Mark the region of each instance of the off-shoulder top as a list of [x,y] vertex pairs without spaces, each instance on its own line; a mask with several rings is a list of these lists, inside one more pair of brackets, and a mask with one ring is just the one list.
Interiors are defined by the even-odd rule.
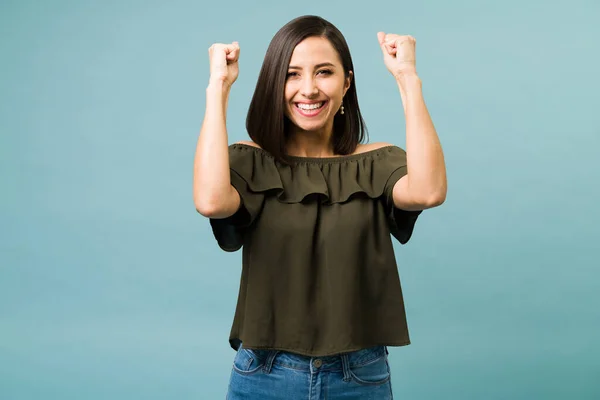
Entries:
[[400,346],[410,343],[402,292],[392,240],[392,236],[402,244],[408,243],[420,211],[405,211],[395,207],[392,198],[393,186],[407,171],[405,150],[391,145],[354,155],[322,158],[290,157],[292,165],[281,164],[264,149],[244,144],[231,144],[229,148],[230,176],[232,185],[239,193],[242,205],[235,214],[227,218],[209,220],[219,248],[230,252],[242,249],[242,267],[238,298],[229,339],[230,346],[237,351],[241,341],[246,348],[282,350],[310,356],[324,356],[357,350],[377,345]]

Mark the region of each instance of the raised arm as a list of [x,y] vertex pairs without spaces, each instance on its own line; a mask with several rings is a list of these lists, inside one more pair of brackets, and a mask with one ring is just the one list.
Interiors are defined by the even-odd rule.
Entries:
[[240,206],[240,196],[231,184],[230,177],[228,146],[228,139],[226,127],[226,113],[231,86],[238,76],[238,69],[239,47],[236,41],[229,45],[221,44],[215,44],[210,47],[209,52],[211,67],[211,73],[209,83],[206,89],[206,106],[204,119],[197,144],[194,162],[193,179],[193,200],[197,211],[205,217],[214,218],[225,218],[234,214]]
[[446,168],[441,144],[423,98],[421,81],[416,72],[415,53],[416,40],[410,35],[403,36],[378,32],[378,39],[383,52],[385,64],[396,80],[401,94],[406,120],[406,136],[407,174],[398,180],[394,187],[393,194],[394,205],[398,208],[409,210],[421,210],[438,206],[445,201],[447,190]]
[[407,174],[395,184],[393,194],[394,205],[398,208],[409,210],[419,210],[437,207],[445,201],[447,188],[445,163],[441,145],[423,97],[421,82],[416,73],[398,77],[398,83],[405,111],[406,131]]

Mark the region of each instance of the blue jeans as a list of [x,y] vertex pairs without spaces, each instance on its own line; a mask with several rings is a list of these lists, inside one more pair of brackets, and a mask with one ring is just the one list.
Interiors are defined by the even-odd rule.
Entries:
[[322,357],[311,357],[278,350],[265,350],[245,349],[242,344],[235,355],[226,400],[252,400],[256,399],[265,400],[349,400],[353,399],[368,400],[386,400],[393,399],[387,346],[377,346],[352,352]]

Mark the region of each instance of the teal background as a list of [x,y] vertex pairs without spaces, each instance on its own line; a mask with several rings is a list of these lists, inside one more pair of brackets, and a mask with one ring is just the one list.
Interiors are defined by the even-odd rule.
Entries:
[[234,352],[227,343],[240,279],[241,252],[227,254],[218,249],[207,220],[196,213],[192,199],[192,166],[197,137],[203,118],[209,69],[207,48],[214,42],[241,42],[240,75],[232,90],[228,114],[229,142],[246,139],[245,117],[266,48],[277,29],[296,16],[315,13],[333,22],[346,36],[354,60],[359,99],[372,140],[405,145],[404,117],[398,88],[384,65],[376,31],[413,35],[417,40],[417,67],[427,104],[446,153],[449,191],[445,205],[423,212],[409,245],[396,247],[412,339],[411,346],[390,349],[394,393],[400,399],[600,399],[599,224],[600,170],[598,166],[600,66],[600,3],[593,1],[543,1],[297,2],[107,1],[0,1],[0,399],[224,399]]

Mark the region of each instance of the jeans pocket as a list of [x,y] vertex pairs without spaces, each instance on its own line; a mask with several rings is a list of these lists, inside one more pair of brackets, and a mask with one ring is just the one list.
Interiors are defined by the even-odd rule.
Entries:
[[233,369],[237,372],[243,375],[250,375],[255,373],[261,370],[265,363],[266,359],[264,355],[264,351],[260,350],[255,350],[243,348],[241,344],[235,356],[233,363]]
[[380,385],[389,381],[391,376],[388,361],[386,356],[383,356],[376,359],[360,365],[350,367],[350,374],[355,382],[364,385]]

